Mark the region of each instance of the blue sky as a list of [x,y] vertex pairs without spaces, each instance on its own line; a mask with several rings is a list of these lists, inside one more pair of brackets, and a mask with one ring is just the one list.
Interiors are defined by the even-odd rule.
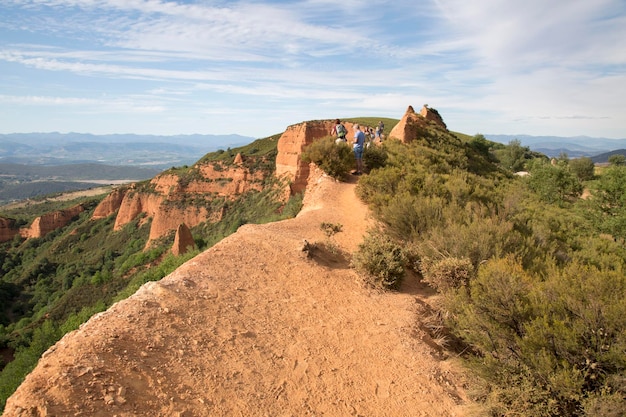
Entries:
[[401,118],[409,104],[417,110],[425,103],[438,110],[451,130],[471,134],[516,134],[626,138],[626,2],[622,0],[411,0],[385,1],[372,0],[238,1],[200,0],[1,0],[0,13],[0,133],[47,132],[171,134],[240,134],[259,138],[284,131],[287,126],[307,120],[365,116]]

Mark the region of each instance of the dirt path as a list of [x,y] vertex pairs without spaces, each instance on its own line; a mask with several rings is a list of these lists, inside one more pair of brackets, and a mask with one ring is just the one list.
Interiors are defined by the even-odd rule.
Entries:
[[323,176],[308,188],[303,211],[294,219],[263,225],[246,225],[233,235],[193,259],[159,282],[146,284],[136,294],[94,318],[50,349],[7,404],[4,416],[396,416],[468,416],[470,406],[464,394],[462,375],[453,361],[439,359],[437,352],[419,337],[418,300],[424,300],[428,293],[417,283],[411,280],[400,293],[380,293],[364,287],[345,257],[323,250],[313,250],[309,258],[302,250],[304,239],[318,247],[328,239],[319,227],[322,222],[342,225],[342,231],[336,234],[333,241],[347,253],[355,250],[369,224],[367,208],[354,196],[354,183],[337,183]]

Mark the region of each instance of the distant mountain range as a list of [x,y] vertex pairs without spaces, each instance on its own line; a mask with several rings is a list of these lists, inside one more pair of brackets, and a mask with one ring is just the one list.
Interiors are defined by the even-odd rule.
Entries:
[[122,134],[108,135],[97,135],[78,133],[53,133],[0,134],[0,163],[14,163],[32,165],[60,165],[95,162],[110,165],[147,166],[164,169],[171,167],[194,163],[207,153],[222,149],[241,146],[252,142],[255,138],[238,135],[183,135],[169,136]]
[[81,190],[96,187],[100,184],[117,182],[121,180],[132,181],[152,178],[165,169],[187,165],[192,165],[208,153],[223,149],[242,146],[251,143],[255,138],[237,135],[189,135],[167,136],[143,135],[97,135],[74,133],[27,133],[23,134],[0,134],[0,204],[17,200],[70,191]]
[[[206,154],[217,150],[237,147],[252,143],[256,138],[234,134],[226,135],[178,135],[170,136],[126,134],[98,135],[79,133],[53,133],[42,133],[0,134],[0,163],[14,163],[32,165],[60,165],[95,162],[110,165],[145,166],[161,169],[195,163],[199,159]],[[522,145],[551,157],[558,157],[562,152],[571,157],[587,156],[592,157],[618,150],[626,150],[626,139],[613,139],[582,136],[570,137],[518,135],[484,134],[486,138],[495,142],[507,144],[516,138]]]
[[622,151],[626,150],[626,139],[620,139],[598,138],[584,136],[568,137],[546,136],[514,135],[484,134],[485,138],[495,142],[507,144],[513,140],[517,139],[521,142],[522,146],[526,146],[535,151],[540,152],[550,157],[557,157],[562,153],[567,154],[570,158],[574,158],[583,156],[592,157],[598,156],[604,154],[610,154],[616,151]]

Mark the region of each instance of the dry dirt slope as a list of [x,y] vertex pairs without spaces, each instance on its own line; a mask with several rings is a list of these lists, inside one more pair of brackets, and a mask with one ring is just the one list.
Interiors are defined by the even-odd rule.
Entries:
[[354,195],[354,183],[337,183],[323,176],[308,187],[304,208],[296,219],[264,225],[245,225],[235,234],[196,257],[159,282],[145,284],[136,294],[91,319],[77,331],[67,335],[44,355],[38,365],[8,402],[3,416],[433,416],[466,416],[470,407],[464,392],[461,374],[455,362],[438,360],[434,350],[420,338],[418,305],[428,294],[416,282],[409,282],[400,293],[380,293],[365,288],[345,259],[317,250],[308,259],[302,251],[302,241],[323,242],[327,239],[319,228],[322,222],[341,224],[344,230],[335,236],[335,243],[348,252],[355,250],[367,227],[369,213]]

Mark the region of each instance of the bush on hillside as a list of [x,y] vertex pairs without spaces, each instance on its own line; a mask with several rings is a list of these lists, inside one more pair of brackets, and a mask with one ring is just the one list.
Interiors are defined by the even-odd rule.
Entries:
[[609,234],[613,237],[619,239],[626,240],[626,166],[622,165],[612,165],[605,170],[598,180],[593,186],[591,192],[592,196],[586,204],[586,208],[592,209],[585,213],[587,217],[591,218],[601,231]]
[[468,285],[471,277],[474,273],[474,268],[470,259],[466,258],[446,257],[440,260],[422,259],[420,262],[420,270],[425,282],[440,292],[446,291],[459,288]]
[[416,238],[431,228],[435,227],[441,223],[443,201],[439,198],[420,198],[412,196],[407,193],[401,193],[392,198],[387,205],[381,208],[380,218],[388,229],[387,231],[392,237],[403,240]]
[[447,305],[451,312],[449,325],[481,354],[479,372],[491,384],[486,395],[490,408],[501,410],[496,415],[506,415],[511,411],[523,416],[569,416],[622,415],[585,413],[584,409],[593,410],[625,410],[623,378],[626,374],[626,359],[623,354],[626,344],[626,306],[623,302],[626,280],[623,272],[587,266],[575,261],[563,268],[551,267],[546,275],[529,274],[513,257],[489,261],[480,267],[477,277],[469,282],[469,290],[449,292]]
[[386,151],[383,146],[379,146],[372,144],[364,149],[363,157],[363,161],[365,166],[367,170],[371,170],[384,167],[388,156]]
[[[490,153],[492,142],[488,141],[482,134],[476,134],[469,142],[469,146],[474,149],[485,157],[490,159]],[[504,149],[504,146],[499,147]]]
[[582,191],[582,185],[579,179],[569,168],[567,164],[558,164],[555,166],[543,160],[537,159],[530,164],[530,170],[531,174],[527,179],[529,187],[534,192],[544,201],[548,203],[553,203],[562,204],[581,195]]
[[370,230],[363,241],[353,256],[352,263],[356,270],[365,275],[367,282],[376,287],[380,287],[386,289],[397,289],[405,275],[405,266],[407,262],[407,258],[402,247],[397,243],[379,231]]
[[577,176],[580,181],[588,181],[594,179],[595,175],[595,165],[591,158],[587,157],[580,157],[569,161],[568,164],[572,172]]
[[350,147],[345,142],[336,143],[333,137],[328,136],[321,139],[317,140],[305,147],[302,154],[303,161],[308,162],[312,162],[322,169],[325,173],[334,178],[340,180],[344,179],[353,167],[355,163],[354,159],[354,155]]
[[614,166],[622,166],[626,165],[626,156],[621,154],[614,154],[609,157],[608,160],[609,163]]
[[516,139],[509,142],[509,144],[503,148],[495,150],[494,153],[500,162],[501,167],[512,172],[524,171],[527,160],[530,159],[530,149],[521,145],[521,142],[517,139]]
[[496,152],[507,169],[516,170],[528,163],[533,176],[525,180],[503,175],[501,170],[483,168],[492,163],[485,144],[478,141],[470,154],[471,163],[465,164],[459,146],[446,138],[430,142],[418,138],[410,144],[386,143],[388,158],[384,166],[359,180],[356,192],[369,206],[391,241],[402,241],[411,262],[406,265],[422,273],[425,279],[443,295],[448,328],[470,346],[468,359],[482,377],[485,385],[480,397],[487,404],[488,415],[561,416],[623,415],[626,404],[624,392],[626,325],[623,297],[625,286],[626,255],[621,237],[626,236],[625,191],[626,166],[610,166],[590,186],[592,197],[586,200],[575,199],[580,191],[580,176],[563,157],[554,166],[514,142],[503,152]]

